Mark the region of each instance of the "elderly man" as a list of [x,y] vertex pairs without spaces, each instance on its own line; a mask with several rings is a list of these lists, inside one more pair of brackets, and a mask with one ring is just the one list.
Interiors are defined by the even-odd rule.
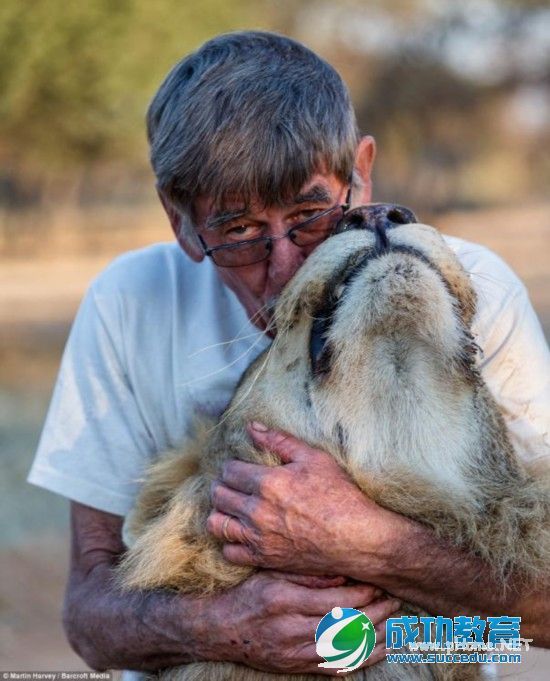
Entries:
[[[223,552],[230,561],[268,567],[228,592],[203,599],[161,591],[121,595],[112,585],[112,569],[124,551],[123,520],[132,505],[147,465],[161,452],[183,441],[196,412],[221,413],[244,369],[269,342],[272,303],[308,255],[332,231],[348,201],[357,206],[370,201],[375,144],[371,137],[360,138],[347,90],[334,70],[305,47],[282,36],[250,32],[218,36],[179,63],[166,78],[149,109],[147,123],[158,192],[179,244],[160,244],[120,257],[92,283],[73,326],[40,445],[28,480],[72,499],[72,559],[64,612],[65,629],[72,646],[92,667],[155,670],[196,660],[231,660],[269,671],[319,672],[313,637],[316,622],[335,605],[362,608],[380,629],[403,598],[437,614],[452,616],[462,613],[522,615],[522,635],[548,646],[548,598],[512,588],[502,596],[481,561],[440,544],[425,528],[375,505],[362,495],[330,457],[288,436],[251,424],[250,432],[258,445],[275,449],[285,462],[285,485],[278,484],[279,470],[244,464],[229,466],[213,491],[209,531],[228,542]],[[504,410],[517,450],[527,461],[548,456],[549,352],[523,286],[502,261],[482,247],[449,238],[449,243],[471,275],[481,301],[475,328],[484,353],[482,367],[486,381]],[[235,500],[245,493],[251,497],[241,511],[235,512]],[[384,654],[380,644],[368,662],[377,662]],[[273,485],[259,485],[270,475]]]

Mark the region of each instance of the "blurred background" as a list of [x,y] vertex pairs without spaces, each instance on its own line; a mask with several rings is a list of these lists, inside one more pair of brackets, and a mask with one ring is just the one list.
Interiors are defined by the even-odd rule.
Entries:
[[273,29],[303,41],[337,67],[351,88],[363,132],[375,135],[379,150],[375,180],[375,200],[392,200],[412,207],[421,219],[446,231],[487,245],[506,259],[525,280],[548,337],[550,333],[550,72],[550,4],[533,0],[347,0],[336,3],[326,0],[203,0],[198,4],[177,0],[32,0],[2,0],[0,7],[0,451],[2,456],[0,547],[0,668],[5,669],[86,669],[64,642],[59,621],[60,600],[67,563],[67,501],[24,483],[37,443],[66,335],[77,305],[91,278],[121,251],[172,238],[170,229],[157,203],[148,158],[143,123],[146,106],[169,68],[185,54],[219,32],[247,28]]

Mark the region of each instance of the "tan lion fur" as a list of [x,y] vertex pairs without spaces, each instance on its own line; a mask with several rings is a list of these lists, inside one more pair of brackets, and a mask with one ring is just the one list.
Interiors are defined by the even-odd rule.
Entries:
[[[179,451],[162,458],[151,468],[128,524],[134,542],[120,566],[119,577],[125,589],[163,587],[203,595],[241,583],[254,569],[228,564],[221,555],[220,543],[205,531],[206,519],[210,511],[209,486],[227,458],[278,465],[276,456],[254,450],[244,427],[251,419],[285,431],[332,454],[365,493],[380,504],[429,526],[440,537],[483,558],[505,586],[510,575],[523,578],[526,588],[547,581],[550,562],[550,485],[547,473],[531,474],[517,457],[508,438],[505,424],[477,369],[470,328],[475,311],[475,296],[469,278],[440,235],[430,227],[416,224],[396,227],[389,234],[391,250],[378,255],[374,250],[374,235],[369,230],[355,230],[331,237],[314,252],[283,291],[276,309],[277,335],[271,347],[255,361],[243,377],[231,403],[216,427],[207,427]],[[478,679],[476,665],[390,665],[382,663],[346,676],[352,680]],[[287,678],[296,681],[326,678],[319,675],[282,677],[227,663],[196,663],[164,672],[162,680],[263,681]],[[308,347],[313,319],[330,299],[336,302],[326,343],[332,350],[330,371],[324,377],[312,376]],[[356,267],[353,277],[344,279]]]

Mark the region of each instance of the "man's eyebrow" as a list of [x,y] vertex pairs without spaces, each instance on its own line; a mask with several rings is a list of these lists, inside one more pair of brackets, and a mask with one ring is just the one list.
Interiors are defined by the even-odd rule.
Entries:
[[330,203],[334,200],[329,190],[323,185],[317,184],[306,191],[295,196],[289,203],[289,205],[295,204],[312,203]]
[[242,208],[240,209],[231,211],[223,210],[217,211],[208,217],[205,223],[205,229],[210,230],[214,230],[216,229],[225,223],[237,218],[244,216],[247,212],[247,208]]

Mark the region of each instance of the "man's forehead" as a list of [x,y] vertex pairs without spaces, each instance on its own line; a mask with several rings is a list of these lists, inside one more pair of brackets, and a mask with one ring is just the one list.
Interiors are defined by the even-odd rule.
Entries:
[[[260,198],[254,199],[247,203],[237,196],[226,196],[222,202],[216,203],[207,197],[202,197],[199,201],[203,214],[205,213],[204,225],[206,229],[215,229],[225,222],[248,214],[256,211],[260,212],[271,207],[267,205],[265,201]],[[287,208],[297,205],[309,203],[330,204],[334,199],[334,184],[338,182],[334,176],[325,177],[317,175],[307,182],[295,193],[283,198],[277,207]]]

